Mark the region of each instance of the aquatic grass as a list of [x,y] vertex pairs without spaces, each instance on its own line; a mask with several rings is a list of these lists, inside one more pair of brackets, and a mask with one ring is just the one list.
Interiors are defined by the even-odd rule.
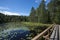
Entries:
[[31,26],[50,26],[52,24],[45,24],[39,23],[27,22],[20,22],[23,24]]
[[41,26],[42,27],[47,26],[48,27],[52,24],[45,24],[39,23],[27,22],[21,22],[21,24],[22,24],[29,27],[36,27]]

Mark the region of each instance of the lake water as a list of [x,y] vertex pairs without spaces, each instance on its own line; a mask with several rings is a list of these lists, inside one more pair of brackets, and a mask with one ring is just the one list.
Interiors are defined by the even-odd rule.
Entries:
[[28,39],[29,37],[30,32],[29,28],[24,26],[20,25],[20,23],[7,23],[2,25],[1,23],[0,27],[1,31],[0,29],[0,40],[30,40]]

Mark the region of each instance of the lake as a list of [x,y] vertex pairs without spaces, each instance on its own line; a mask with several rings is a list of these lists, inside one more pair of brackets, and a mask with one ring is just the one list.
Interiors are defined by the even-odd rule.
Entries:
[[1,28],[0,33],[0,40],[30,40],[29,36],[30,32],[30,29],[27,27],[23,26],[19,23],[12,23],[14,22],[10,23],[0,24],[0,30]]

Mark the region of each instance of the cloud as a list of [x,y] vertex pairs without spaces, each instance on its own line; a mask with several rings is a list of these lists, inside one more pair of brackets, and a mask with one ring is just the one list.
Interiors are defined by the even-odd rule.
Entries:
[[2,13],[6,15],[12,15],[23,16],[29,16],[29,13],[21,13],[15,12],[3,11],[0,10],[0,13]]
[[11,12],[6,10],[10,10],[10,9],[6,7],[1,7],[0,5],[0,13],[2,13],[6,15],[16,15],[20,16],[20,15],[24,16],[28,16],[29,14],[28,13],[24,13],[20,12],[21,13],[15,12]]
[[[35,3],[38,3],[43,0],[35,0]],[[48,0],[44,0],[46,1]]]
[[2,13],[6,15],[20,15],[20,13],[17,13],[5,11],[0,11]]
[[35,0],[35,3],[39,3],[40,0]]
[[8,7],[4,7],[0,6],[0,10],[9,10],[9,8]]
[[39,1],[35,0],[35,3],[39,3],[37,2]]
[[25,16],[29,16],[29,13],[20,13],[20,15]]
[[44,0],[46,1],[48,0]]

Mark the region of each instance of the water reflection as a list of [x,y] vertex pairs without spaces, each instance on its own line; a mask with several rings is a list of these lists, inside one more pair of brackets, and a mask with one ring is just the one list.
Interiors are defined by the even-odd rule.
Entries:
[[[10,31],[6,31],[6,30],[3,32],[0,33],[0,40],[22,40],[22,39],[25,39],[26,40],[28,36],[30,33],[28,30],[10,30]],[[5,31],[6,31],[6,32]]]
[[22,27],[17,28],[19,27],[15,28],[10,28],[0,32],[0,40],[30,40],[28,38],[30,33],[29,29],[26,27],[24,27],[20,26]]

